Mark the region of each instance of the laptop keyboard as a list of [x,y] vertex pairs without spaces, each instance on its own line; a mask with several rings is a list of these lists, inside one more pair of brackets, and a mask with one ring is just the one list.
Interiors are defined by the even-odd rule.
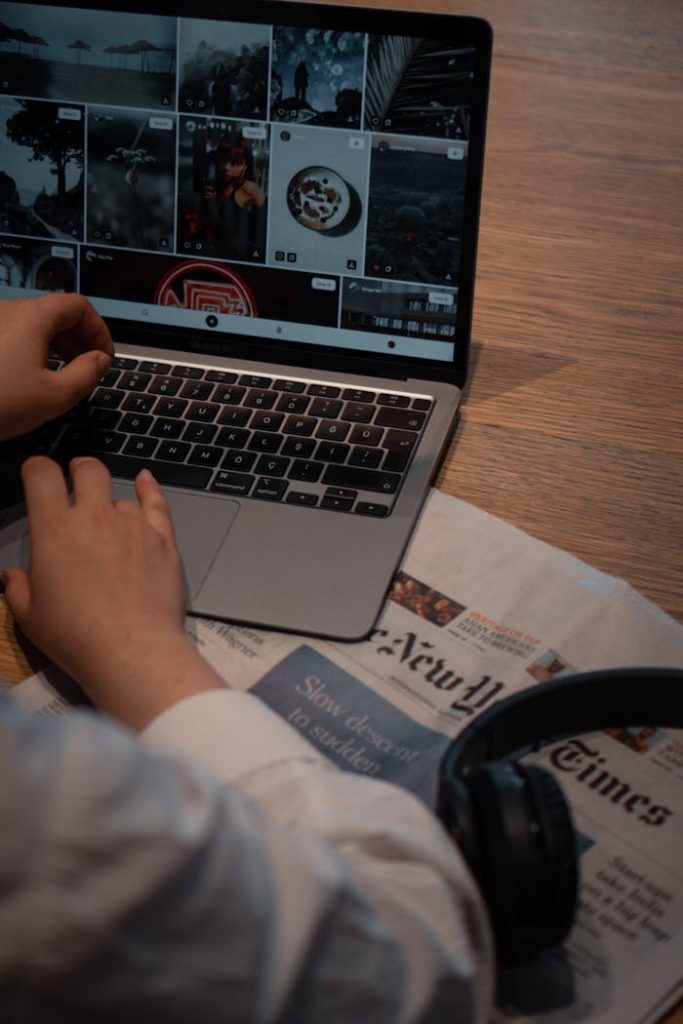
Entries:
[[[2,446],[18,455],[47,454],[65,464],[75,455],[92,454],[101,459],[115,476],[131,479],[146,466],[162,484],[199,489],[228,496],[238,496],[378,517],[389,515],[433,404],[427,397],[356,388],[299,378],[280,378],[120,356],[115,358],[90,397],[62,418]],[[62,362],[51,357],[50,366],[56,370]]]

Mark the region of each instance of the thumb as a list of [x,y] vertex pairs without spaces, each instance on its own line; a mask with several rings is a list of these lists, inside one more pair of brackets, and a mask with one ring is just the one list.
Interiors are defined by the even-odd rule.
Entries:
[[14,618],[19,622],[28,614],[30,605],[30,586],[28,574],[23,570],[15,566],[4,569],[0,574],[0,578],[4,584],[5,597]]
[[110,366],[111,360],[107,354],[101,351],[90,351],[79,355],[57,371],[52,376],[53,385],[58,387],[66,403],[70,406],[84,398],[93,390],[99,379]]

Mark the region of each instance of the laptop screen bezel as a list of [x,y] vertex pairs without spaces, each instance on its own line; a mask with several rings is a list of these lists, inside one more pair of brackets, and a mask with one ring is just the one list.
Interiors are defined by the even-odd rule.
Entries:
[[364,353],[354,350],[287,341],[273,344],[272,339],[192,328],[192,346],[187,345],[188,328],[142,324],[137,321],[116,318],[108,320],[116,341],[148,347],[152,335],[154,348],[161,347],[197,354],[215,355],[400,379],[411,378],[451,383],[463,389],[466,382],[471,332],[486,123],[493,33],[488,22],[478,17],[380,8],[362,8],[338,4],[324,4],[283,0],[252,0],[246,5],[233,2],[215,4],[204,0],[142,0],[141,4],[118,0],[79,0],[36,0],[42,6],[79,8],[170,17],[288,25],[300,27],[457,40],[459,46],[474,48],[474,77],[462,238],[462,251],[458,285],[458,308],[452,362],[419,358],[403,359],[389,353]]

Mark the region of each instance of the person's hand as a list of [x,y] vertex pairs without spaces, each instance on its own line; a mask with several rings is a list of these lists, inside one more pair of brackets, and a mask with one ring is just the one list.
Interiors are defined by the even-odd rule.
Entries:
[[[110,334],[103,320],[86,299],[78,294],[54,293],[37,298],[6,300],[0,303],[0,441],[23,434],[61,415],[89,394],[109,365],[114,351]],[[61,355],[68,363],[57,371],[47,369],[47,355],[50,348]]]
[[22,470],[29,524],[31,561],[29,573],[13,566],[5,570],[5,595],[16,622],[29,639],[82,686],[99,707],[130,725],[140,728],[166,707],[193,693],[225,685],[195,651],[183,631],[185,596],[170,512],[162,491],[152,475],[144,470],[135,481],[138,502],[114,501],[111,475],[100,461],[89,456],[71,461],[74,501],[70,504],[65,478],[58,464],[40,455],[25,461]]

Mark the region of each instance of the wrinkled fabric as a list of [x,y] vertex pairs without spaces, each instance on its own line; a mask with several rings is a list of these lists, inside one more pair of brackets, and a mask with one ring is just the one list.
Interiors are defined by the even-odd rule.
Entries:
[[273,1022],[280,1024],[435,1022],[478,1024],[487,1018],[491,1005],[492,953],[488,926],[480,897],[460,857],[428,811],[413,796],[385,783],[339,771],[254,696],[227,690],[196,695],[163,712],[138,738],[92,712],[73,712],[57,718],[23,712],[7,696],[0,696],[0,1014],[3,1024],[101,1024],[131,1022],[178,1024]]

